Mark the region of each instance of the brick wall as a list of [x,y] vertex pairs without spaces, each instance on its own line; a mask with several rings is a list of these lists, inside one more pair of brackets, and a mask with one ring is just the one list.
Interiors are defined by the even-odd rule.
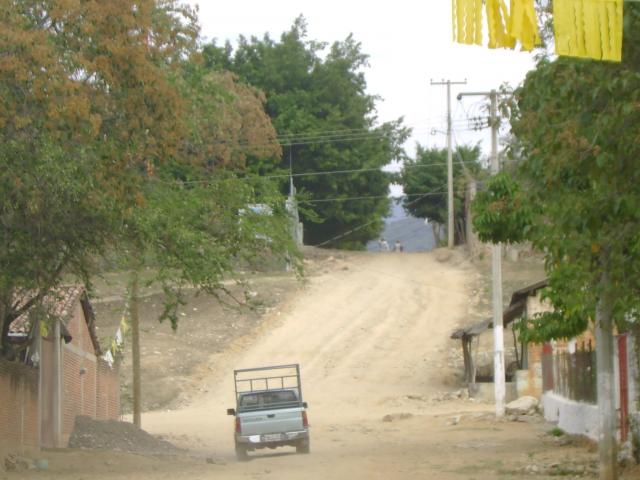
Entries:
[[117,369],[110,367],[106,361],[99,359],[98,364],[97,400],[96,409],[96,418],[101,420],[112,419],[118,419],[120,416],[120,382]]
[[0,446],[4,448],[20,445],[34,448],[38,446],[38,370],[21,364],[0,360]]
[[[82,308],[78,301],[72,316],[66,325],[73,338],[69,344],[62,343],[61,353],[62,359],[62,444],[65,445],[72,432],[77,415],[85,415],[99,419],[118,419],[120,415],[120,393],[118,371],[96,356]],[[43,406],[42,419],[39,410],[39,370],[22,364],[0,360],[0,451],[7,449],[14,450],[19,446],[38,448],[40,440],[46,446],[54,446],[53,436],[55,415],[52,411],[55,383],[54,341],[43,338],[42,342],[43,394],[43,402],[52,402]],[[44,438],[39,439],[40,429]]]
[[78,303],[72,317],[66,326],[73,337],[71,342],[63,347],[63,440],[65,444],[73,430],[76,415],[84,415],[100,419],[117,419],[120,415],[119,392],[119,381],[117,372],[101,359],[96,357],[93,345],[81,305]]

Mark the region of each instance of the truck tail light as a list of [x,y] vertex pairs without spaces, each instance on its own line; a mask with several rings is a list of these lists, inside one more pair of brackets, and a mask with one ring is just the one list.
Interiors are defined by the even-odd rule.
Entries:
[[238,434],[242,433],[241,432],[241,419],[236,417],[235,422],[235,432]]
[[302,413],[302,420],[303,426],[304,428],[308,428],[309,426],[308,420],[307,413],[308,412],[304,411]]

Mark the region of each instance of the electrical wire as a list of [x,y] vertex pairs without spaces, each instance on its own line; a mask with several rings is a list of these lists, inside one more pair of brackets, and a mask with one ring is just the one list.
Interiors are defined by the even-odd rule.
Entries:
[[[379,221],[379,218],[354,228],[342,234],[338,235],[318,244],[314,245],[314,247],[320,247],[339,239],[343,238],[370,225]],[[424,194],[419,194],[418,193],[419,197],[407,203],[405,206],[409,206],[427,196],[435,193],[433,192],[429,192]],[[404,197],[409,195],[403,195]]]
[[[290,173],[266,175],[260,175],[259,177],[264,179],[287,178],[291,176],[295,178],[311,176],[331,175],[335,175],[366,172],[386,172],[380,168],[362,168],[360,169],[334,170],[326,171],[320,171],[288,174]],[[401,169],[426,168],[441,166],[446,166],[447,162],[435,162],[437,163],[423,164],[404,164]],[[202,179],[200,180],[186,180],[188,181],[178,182],[183,185],[205,184],[211,182],[211,179]],[[453,162],[455,165],[462,162]],[[397,173],[395,172],[387,172],[390,173]]]
[[374,195],[370,196],[348,197],[338,197],[321,199],[309,200],[301,200],[297,203],[304,204],[310,204],[330,202],[345,201],[367,200],[371,199],[382,198],[390,198],[394,200],[398,200],[406,197],[419,196],[423,198],[427,196],[442,195],[446,193],[446,191],[440,191],[436,192],[430,192],[414,194],[406,194],[396,197],[391,197],[388,195]]

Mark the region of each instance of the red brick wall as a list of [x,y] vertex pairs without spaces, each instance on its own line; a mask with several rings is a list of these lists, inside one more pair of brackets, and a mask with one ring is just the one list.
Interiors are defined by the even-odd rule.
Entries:
[[0,360],[0,446],[13,449],[17,446],[38,447],[38,370],[21,364]]
[[[64,445],[72,432],[77,415],[86,415],[100,419],[117,419],[120,415],[119,381],[117,370],[112,368],[103,360],[95,356],[93,346],[80,303],[78,303],[67,327],[73,338],[70,344],[62,344],[62,353],[63,374],[62,383],[62,440]],[[15,449],[20,446],[37,448],[39,441],[40,419],[38,403],[39,373],[38,369],[17,363],[0,360],[0,449]],[[54,374],[53,342],[42,340],[42,361],[48,363],[51,368],[43,370],[43,375],[50,377]],[[42,428],[53,430],[52,413],[48,411],[43,413],[48,424]],[[53,389],[53,379],[43,377],[43,381]],[[42,440],[51,444],[50,432],[48,438]],[[53,392],[49,391],[49,397],[53,399]]]
[[82,414],[80,402],[80,377],[79,373],[80,367],[80,356],[64,347],[63,352],[63,376],[62,399],[62,428],[63,442],[65,445],[73,429],[76,415]]
[[119,378],[117,369],[110,367],[106,361],[100,359],[98,362],[97,403],[96,419],[118,419],[120,416],[120,389]]
[[63,441],[66,442],[72,432],[75,421],[76,415],[85,415],[100,419],[117,419],[119,415],[119,386],[117,374],[102,360],[96,357],[94,348],[80,303],[78,303],[72,317],[66,326],[73,337],[71,343],[63,346]]

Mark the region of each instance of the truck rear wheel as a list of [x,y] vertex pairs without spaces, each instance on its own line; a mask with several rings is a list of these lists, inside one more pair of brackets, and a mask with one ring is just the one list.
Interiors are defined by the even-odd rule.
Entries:
[[248,455],[247,448],[246,446],[242,444],[236,443],[235,446],[235,451],[238,462],[239,461],[243,462],[248,460],[249,459]]
[[310,453],[310,442],[309,438],[304,440],[300,440],[296,445],[296,451],[297,453],[308,454]]

